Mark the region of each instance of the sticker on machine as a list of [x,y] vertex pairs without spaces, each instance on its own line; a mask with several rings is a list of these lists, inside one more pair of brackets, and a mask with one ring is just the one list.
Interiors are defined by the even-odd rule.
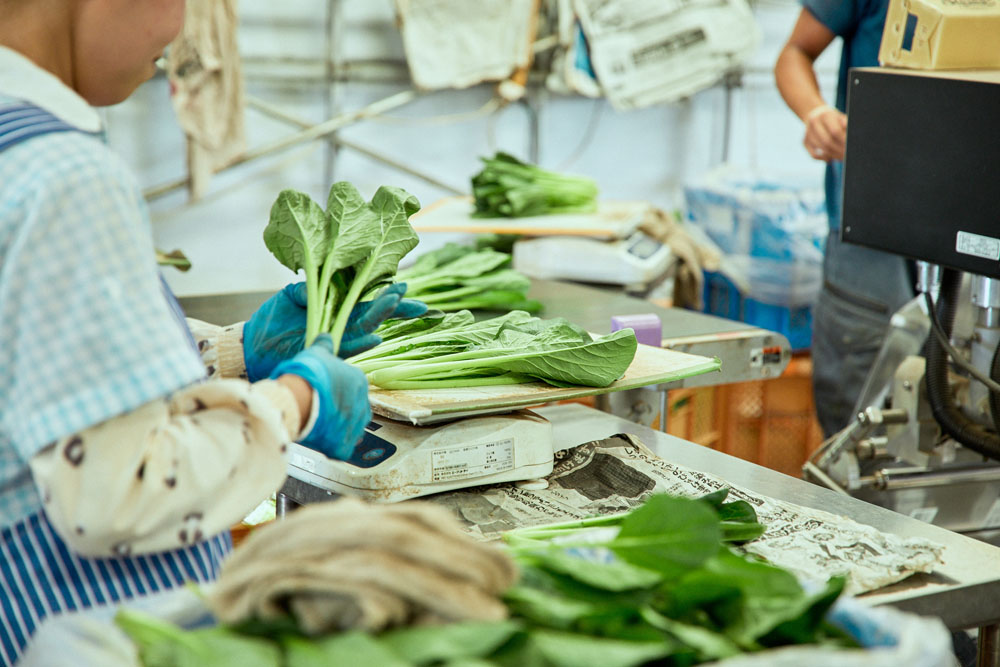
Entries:
[[432,470],[432,481],[439,482],[485,476],[510,470],[514,468],[514,439],[509,439],[472,445],[464,445],[433,450],[431,458]]
[[1000,239],[968,232],[958,231],[956,238],[956,251],[960,253],[991,260],[1000,260]]

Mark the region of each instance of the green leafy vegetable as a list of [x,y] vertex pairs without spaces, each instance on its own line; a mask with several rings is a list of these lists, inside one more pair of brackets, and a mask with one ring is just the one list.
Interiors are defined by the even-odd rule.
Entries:
[[381,640],[383,644],[416,665],[434,664],[440,661],[487,657],[514,635],[521,627],[521,623],[512,621],[494,623],[482,622],[455,623],[442,626],[428,626],[409,628],[388,632],[382,635]]
[[146,667],[201,667],[205,665],[216,667],[278,667],[282,664],[280,648],[268,640],[245,636],[224,627],[209,628],[186,631],[173,624],[139,611],[124,609],[115,614],[115,623],[126,632],[137,646],[142,664]]
[[264,231],[264,243],[279,261],[294,272],[304,271],[307,291],[307,315],[305,344],[309,345],[319,333],[330,332],[337,350],[351,311],[356,303],[371,295],[380,287],[392,283],[401,258],[417,244],[418,239],[407,219],[420,208],[414,196],[398,188],[383,186],[378,189],[370,202],[365,202],[353,185],[339,181],[331,187],[325,211],[306,194],[292,190],[282,191],[272,207],[269,222]]
[[352,631],[326,638],[316,639],[288,638],[283,641],[285,656],[284,667],[356,667],[362,665],[368,665],[382,667],[410,667],[413,663],[397,654],[380,640],[368,634],[357,631]]
[[555,667],[630,667],[670,655],[676,647],[665,636],[657,641],[630,641],[551,631],[539,630],[531,634],[531,640],[538,652],[546,660],[545,664]]
[[528,620],[531,640],[523,642],[518,650],[529,657],[538,651],[531,628],[544,627],[555,631],[639,642],[656,638],[670,645],[671,664],[695,664],[774,646],[805,643],[822,643],[840,646],[850,645],[840,633],[823,620],[842,589],[843,581],[835,578],[819,593],[807,594],[791,573],[730,550],[725,543],[741,540],[744,535],[758,536],[763,531],[752,505],[741,500],[726,502],[728,490],[721,490],[696,500],[654,494],[640,507],[628,513],[515,530],[503,535],[522,567],[522,580],[504,596],[516,617]]
[[434,308],[445,311],[455,311],[465,309],[540,312],[542,304],[525,296],[531,285],[530,279],[509,267],[511,255],[489,248],[477,249],[450,243],[438,249],[422,255],[414,265],[398,272],[397,280],[407,282],[407,296],[423,301]]
[[[310,667],[346,665],[488,667],[629,667],[641,665],[693,665],[785,645],[812,644],[851,648],[854,642],[824,619],[841,592],[845,581],[835,577],[822,590],[806,593],[791,573],[731,550],[725,524],[761,529],[752,505],[741,500],[727,502],[728,489],[694,499],[655,495],[631,512],[509,531],[504,537],[521,570],[521,580],[503,595],[512,617],[501,622],[469,622],[401,628],[374,635],[353,631],[317,638],[306,637],[285,623],[255,622],[232,628],[186,631],[138,612],[122,611],[115,620],[134,639],[145,667],[216,665],[238,667]],[[431,335],[446,317],[430,316],[425,335]]]
[[481,322],[469,322],[469,314],[442,318],[437,324],[410,334],[398,332],[380,345],[348,360],[367,374],[370,383],[386,389],[417,389],[525,383],[539,380],[558,386],[578,385],[605,387],[621,377],[633,360],[637,347],[634,333],[629,328],[594,340],[587,332],[563,319],[540,320],[520,311],[514,311],[504,316]]
[[516,217],[575,212],[591,212],[596,210],[597,186],[592,179],[580,176],[559,174],[525,163],[506,153],[498,152],[493,158],[482,158],[485,167],[472,178],[472,187],[475,201],[476,217]]

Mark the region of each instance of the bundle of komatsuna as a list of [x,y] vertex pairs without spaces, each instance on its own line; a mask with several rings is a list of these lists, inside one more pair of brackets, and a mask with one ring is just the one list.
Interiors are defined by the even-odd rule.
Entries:
[[[371,384],[388,389],[441,388],[523,383],[541,381],[557,386],[585,386],[604,387],[621,378],[633,360],[638,344],[630,328],[597,338],[563,318],[540,319],[523,310],[512,310],[500,317],[479,321],[466,309],[447,314],[436,309],[419,318],[386,321],[377,331],[383,343],[348,360],[365,371]],[[382,289],[398,280],[399,261],[419,243],[408,218],[420,209],[417,199],[400,188],[383,186],[367,202],[352,184],[340,181],[331,187],[325,209],[303,192],[282,190],[272,208],[264,236],[265,245],[281,263],[296,273],[304,271],[307,295],[307,315],[304,344],[308,345],[321,333],[329,333],[338,350],[351,311],[357,303],[374,298]],[[412,267],[408,276],[424,290],[444,279],[437,269],[441,254]],[[441,263],[442,269],[463,258]],[[528,300],[514,299],[510,305],[519,305]],[[496,269],[503,264],[494,258]]]
[[[504,534],[505,552],[516,564],[520,577],[497,596],[508,617],[495,620],[437,620],[370,631],[350,627],[318,635],[307,631],[296,619],[297,601],[288,598],[284,616],[280,606],[268,605],[269,619],[247,618],[237,623],[187,630],[139,611],[119,611],[115,622],[132,638],[144,666],[211,665],[242,667],[284,667],[377,665],[383,667],[448,665],[566,667],[684,667],[791,645],[819,645],[852,651],[858,643],[827,621],[827,613],[843,590],[844,578],[835,578],[817,591],[806,591],[792,573],[739,552],[738,545],[757,538],[764,530],[749,502],[727,499],[727,488],[696,499],[656,494],[628,513],[590,518],[555,525],[521,528]],[[321,592],[308,590],[308,582],[289,582],[288,590],[300,591],[309,610],[322,609]],[[427,582],[412,582],[414,587],[423,590]]]

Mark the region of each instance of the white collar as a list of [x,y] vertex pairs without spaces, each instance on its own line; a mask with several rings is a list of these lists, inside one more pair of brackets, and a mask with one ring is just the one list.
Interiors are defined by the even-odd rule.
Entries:
[[0,94],[28,102],[44,109],[67,123],[87,132],[99,132],[102,128],[101,118],[97,111],[75,92],[54,75],[38,66],[17,51],[0,45]]

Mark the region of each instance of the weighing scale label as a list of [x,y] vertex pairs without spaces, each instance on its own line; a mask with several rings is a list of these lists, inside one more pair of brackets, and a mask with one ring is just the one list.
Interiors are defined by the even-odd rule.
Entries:
[[514,466],[514,439],[506,439],[500,441],[438,449],[432,452],[432,481],[437,482],[484,476],[511,470]]

